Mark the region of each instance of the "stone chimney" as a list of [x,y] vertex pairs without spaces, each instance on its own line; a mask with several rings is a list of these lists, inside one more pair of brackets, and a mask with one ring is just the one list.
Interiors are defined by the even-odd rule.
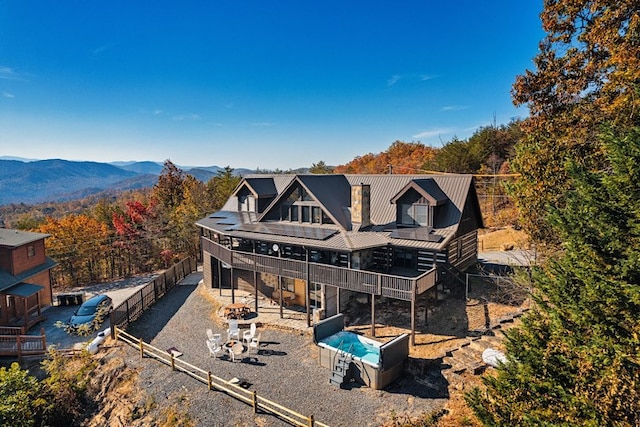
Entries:
[[351,186],[351,216],[353,224],[359,224],[360,227],[365,227],[370,225],[370,185],[361,183],[361,184]]

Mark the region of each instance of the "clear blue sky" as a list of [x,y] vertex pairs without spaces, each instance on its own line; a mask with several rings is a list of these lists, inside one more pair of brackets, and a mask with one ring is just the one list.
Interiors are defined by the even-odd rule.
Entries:
[[533,67],[532,60],[543,34],[539,18],[542,0],[446,1],[244,0],[172,1],[60,1],[0,0],[0,156],[17,156],[26,158],[107,161],[171,160],[178,165],[285,169],[304,167],[321,160],[330,165],[344,164],[359,155],[384,151],[396,140],[439,146],[455,137],[468,138],[478,127],[527,115],[526,108],[515,109],[509,93],[515,76]]

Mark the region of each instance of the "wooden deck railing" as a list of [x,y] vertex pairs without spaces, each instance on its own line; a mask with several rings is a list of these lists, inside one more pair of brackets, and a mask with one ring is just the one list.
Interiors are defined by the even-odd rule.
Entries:
[[313,415],[307,416],[299,413],[268,399],[258,395],[256,391],[250,391],[214,375],[210,371],[206,371],[194,365],[187,362],[181,358],[177,358],[165,351],[157,348],[125,332],[119,328],[115,328],[114,338],[123,341],[139,351],[141,358],[146,357],[152,358],[170,367],[174,370],[182,372],[206,385],[208,389],[221,391],[253,407],[254,414],[261,410],[276,416],[292,425],[303,427],[308,426],[329,427],[326,424],[316,421]]
[[26,335],[22,334],[22,328],[2,327],[0,329],[0,355],[5,356],[17,356],[19,360],[22,356],[43,354],[47,352],[46,338],[44,329],[41,329],[41,335]]
[[202,247],[205,252],[234,268],[272,274],[291,278],[307,280],[307,266],[309,279],[313,283],[334,286],[343,289],[375,295],[379,295],[407,301],[413,301],[419,295],[434,287],[437,281],[437,269],[434,268],[417,277],[406,277],[363,270],[357,270],[330,265],[295,260],[232,250],[202,236]]

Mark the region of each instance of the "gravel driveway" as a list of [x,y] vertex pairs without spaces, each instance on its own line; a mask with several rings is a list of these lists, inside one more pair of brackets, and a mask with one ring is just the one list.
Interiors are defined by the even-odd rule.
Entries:
[[[259,395],[306,415],[313,414],[316,420],[334,426],[371,426],[378,425],[393,414],[432,412],[441,409],[446,398],[441,391],[429,388],[406,375],[385,390],[377,390],[356,386],[349,389],[339,389],[329,384],[330,371],[318,365],[316,347],[308,333],[281,330],[271,325],[260,329],[262,346],[259,354],[235,363],[227,359],[226,355],[219,358],[210,357],[205,341],[207,327],[226,336],[223,327],[212,320],[213,306],[204,294],[207,290],[201,285],[181,284],[159,301],[128,329],[129,333],[160,349],[175,347],[183,353],[182,359],[226,380],[236,377],[244,379],[250,384],[249,390],[256,390]],[[172,371],[170,367],[150,358],[141,359],[135,349],[124,345],[128,365],[142,368],[140,375],[141,386],[160,404],[180,401],[198,426],[254,425],[265,426],[290,425],[271,415],[261,414],[254,415],[251,407],[219,391],[209,391],[205,385],[183,373]]]

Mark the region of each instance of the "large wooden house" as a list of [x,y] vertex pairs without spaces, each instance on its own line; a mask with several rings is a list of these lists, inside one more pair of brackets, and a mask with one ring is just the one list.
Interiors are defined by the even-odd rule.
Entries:
[[52,291],[50,271],[56,264],[53,260],[46,256],[44,240],[50,235],[10,229],[0,228],[0,326],[21,327],[24,334],[32,326],[42,320],[42,309],[52,304]]
[[435,287],[449,277],[477,262],[477,231],[483,224],[473,178],[469,175],[334,175],[253,175],[244,177],[221,210],[196,222],[201,231],[205,283],[212,287],[244,288],[274,299],[277,303],[294,304],[306,307],[308,325],[311,310],[316,309],[326,317],[338,313],[355,292],[371,295],[372,319],[375,312],[375,299],[380,296],[410,301],[415,320],[415,302],[418,296]]

